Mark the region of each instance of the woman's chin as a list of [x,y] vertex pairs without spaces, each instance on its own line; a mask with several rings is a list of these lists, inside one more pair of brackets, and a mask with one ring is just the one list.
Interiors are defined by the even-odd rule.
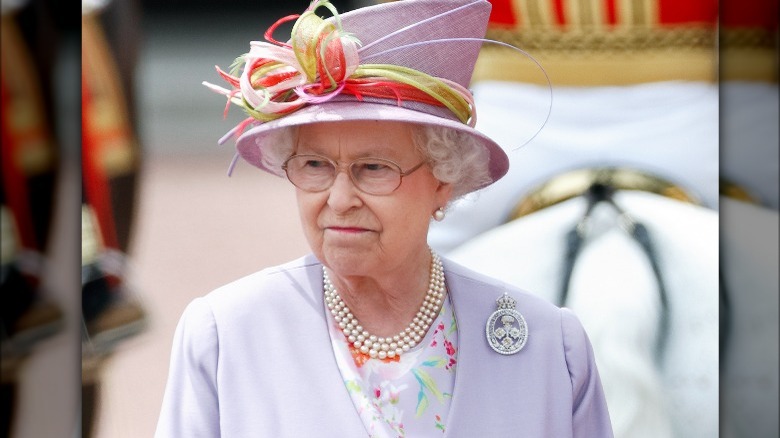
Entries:
[[366,247],[341,245],[323,247],[323,263],[338,275],[363,275],[370,274],[369,267],[373,258],[377,252]]

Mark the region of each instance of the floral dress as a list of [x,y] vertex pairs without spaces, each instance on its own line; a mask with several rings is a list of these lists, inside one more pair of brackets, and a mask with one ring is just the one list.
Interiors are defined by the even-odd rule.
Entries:
[[422,342],[412,349],[393,359],[371,359],[349,344],[330,312],[326,312],[329,319],[329,331],[337,362],[346,387],[370,437],[375,438],[438,436],[444,433],[451,401],[457,363],[457,327],[453,310],[447,294],[440,312]]

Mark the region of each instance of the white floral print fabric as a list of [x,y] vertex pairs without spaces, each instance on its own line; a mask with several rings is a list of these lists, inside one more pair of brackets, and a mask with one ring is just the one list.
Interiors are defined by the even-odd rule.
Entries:
[[330,313],[328,311],[329,330],[337,362],[346,387],[370,437],[379,438],[438,436],[444,433],[451,400],[457,363],[457,325],[448,294],[439,314],[421,343],[399,357],[391,359],[372,359],[350,345]]

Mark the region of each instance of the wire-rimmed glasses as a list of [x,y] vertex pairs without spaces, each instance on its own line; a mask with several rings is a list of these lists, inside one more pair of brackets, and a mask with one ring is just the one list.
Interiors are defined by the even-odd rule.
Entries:
[[318,192],[326,190],[332,186],[339,171],[344,167],[356,188],[365,193],[373,195],[387,195],[393,192],[401,185],[403,177],[408,175],[420,168],[426,161],[422,162],[404,172],[399,164],[387,159],[370,157],[357,159],[348,164],[342,165],[326,157],[314,154],[291,155],[283,164],[282,167],[291,183],[302,190],[310,192]]

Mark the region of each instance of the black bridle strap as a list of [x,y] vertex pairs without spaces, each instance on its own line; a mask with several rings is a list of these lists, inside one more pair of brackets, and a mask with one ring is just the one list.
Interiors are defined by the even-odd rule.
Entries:
[[587,238],[587,224],[594,207],[603,202],[610,204],[620,215],[622,228],[637,242],[647,256],[657,283],[661,311],[659,317],[659,327],[656,345],[658,361],[662,359],[669,330],[670,322],[670,313],[667,292],[656,249],[650,234],[646,226],[629,215],[615,203],[613,196],[615,189],[608,184],[598,182],[591,185],[585,195],[589,201],[585,213],[575,227],[566,233],[565,241],[566,247],[564,255],[562,280],[558,302],[558,306],[564,306],[567,302],[571,279],[575,264]]

